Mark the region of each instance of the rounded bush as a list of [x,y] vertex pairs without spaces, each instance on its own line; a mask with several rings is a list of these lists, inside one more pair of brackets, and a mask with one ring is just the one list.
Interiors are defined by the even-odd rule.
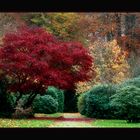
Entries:
[[58,110],[58,104],[57,100],[56,100],[51,96],[50,95],[46,95],[42,96],[38,95],[34,100],[32,106],[34,112],[37,113],[42,113],[47,114],[56,113]]
[[83,95],[82,96],[84,97],[80,97],[78,101],[78,107],[81,114],[87,116],[87,117],[100,118],[113,118],[115,117],[112,110],[112,106],[110,104],[110,97],[116,93],[116,88],[114,86],[110,85],[98,85],[94,87],[94,88]]
[[45,94],[48,95],[52,96],[55,100],[56,99],[58,98],[58,93],[57,95],[58,89],[52,86],[49,86],[48,89],[47,89]]
[[120,88],[131,85],[135,86],[139,88],[140,88],[140,77],[136,77],[136,78],[129,79],[125,81],[118,86],[118,88]]
[[45,94],[48,95],[52,96],[56,101],[57,99],[58,105],[58,110],[56,111],[60,112],[63,112],[64,108],[64,95],[63,90],[61,90],[52,86],[49,86]]
[[81,113],[79,114],[85,115],[86,113],[86,106],[87,108],[86,101],[86,95],[88,94],[84,93],[79,96],[77,105],[78,107],[78,111]]
[[111,102],[110,104],[115,107],[117,108],[116,115],[117,113],[119,117],[123,119],[127,119],[130,122],[135,122],[140,121],[140,88],[137,87],[133,85],[128,85],[130,86],[126,86],[117,90],[115,96],[114,94],[111,98]]
[[62,90],[58,90],[57,95],[58,93],[58,112],[63,112],[64,110],[64,95]]

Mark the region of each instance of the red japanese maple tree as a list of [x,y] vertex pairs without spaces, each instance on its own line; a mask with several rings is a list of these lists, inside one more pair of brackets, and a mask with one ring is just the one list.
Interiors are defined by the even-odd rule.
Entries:
[[56,40],[54,36],[48,33],[45,29],[36,27],[34,28],[22,27],[17,30],[17,32],[11,33],[6,34],[3,39],[3,44],[0,49],[0,68],[3,72],[5,76],[8,76],[11,81],[8,90],[11,91],[17,92],[17,91],[21,94],[42,94],[48,86],[53,86],[57,87],[61,89],[71,89],[75,88],[75,84],[79,81],[84,81],[89,80],[92,73],[91,68],[93,59],[89,54],[87,49],[83,47],[83,45],[79,43],[75,42],[60,42]]

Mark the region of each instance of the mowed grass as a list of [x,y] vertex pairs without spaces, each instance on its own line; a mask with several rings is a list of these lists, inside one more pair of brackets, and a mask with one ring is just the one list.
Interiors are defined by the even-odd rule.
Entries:
[[20,119],[0,119],[0,128],[40,128],[44,127],[46,128],[50,125],[54,123],[54,121],[50,120],[34,120]]
[[63,116],[63,113],[59,113],[49,114],[41,114],[37,113],[33,116],[38,117],[44,117],[48,118],[46,117],[57,118]]
[[[93,128],[140,128],[140,123],[127,123],[127,121],[125,120],[113,120],[97,119],[93,119],[93,121],[73,121],[59,120],[59,118],[57,122],[57,117],[58,118],[62,116],[65,118],[63,119],[72,118],[85,118],[85,116],[83,116],[78,113],[56,113],[52,114],[35,114],[36,119],[8,119],[0,118],[0,128],[42,128],[59,127],[66,127],[64,128],[71,127],[79,127],[84,128],[86,127],[91,128],[95,127]],[[51,117],[53,119],[55,118],[56,119],[54,122],[54,120],[46,119]],[[37,119],[41,117],[46,118],[44,119]]]
[[96,127],[100,127],[111,128],[109,127],[114,128],[140,128],[140,123],[129,123],[125,120],[96,120],[92,122],[92,125]]
[[35,119],[37,120],[23,119],[8,119],[0,118],[0,128],[43,128],[41,127],[45,128],[50,127],[48,126],[53,125],[54,121],[52,120],[48,120],[47,121],[47,117],[56,118],[57,118],[63,115],[60,113],[55,113],[53,114],[37,114],[33,115],[37,118],[44,117],[46,118],[45,120],[39,120]]
[[19,119],[0,119],[0,128],[49,128],[50,126],[53,127],[67,127],[65,128],[70,127],[79,127],[84,128],[86,127],[91,128],[89,127],[94,128],[92,127],[97,128],[140,128],[140,123],[128,123],[124,120],[96,120],[89,123],[88,121],[88,123],[84,122],[81,121],[81,122],[59,121],[59,125],[55,122],[51,120],[35,120]]

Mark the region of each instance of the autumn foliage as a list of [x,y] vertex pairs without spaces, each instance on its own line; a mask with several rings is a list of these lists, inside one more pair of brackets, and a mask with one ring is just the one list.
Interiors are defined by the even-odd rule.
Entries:
[[3,39],[3,43],[0,49],[0,68],[5,76],[7,76],[10,81],[9,90],[12,91],[18,91],[22,93],[28,93],[32,92],[39,93],[43,93],[45,89],[49,86],[53,86],[57,87],[61,89],[71,89],[75,87],[75,83],[79,81],[85,81],[90,79],[91,74],[92,58],[89,54],[87,50],[83,46],[83,45],[77,42],[60,42],[57,40],[50,34],[42,28],[34,28],[22,27],[17,30],[17,32],[11,33],[6,34]]
[[96,41],[92,44],[89,47],[89,48],[91,55],[95,57],[94,62],[92,68],[96,73],[96,77],[93,77],[90,81],[86,82],[79,82],[77,85],[77,93],[81,93],[86,92],[92,88],[95,85],[100,83],[105,84],[111,84],[109,83],[115,84],[119,83],[123,81],[128,78],[129,78],[130,73],[129,70],[129,64],[128,64],[126,59],[127,55],[127,52],[122,50],[118,44],[116,40],[106,42],[104,41],[99,40],[97,41]]
[[[76,13],[69,12],[67,13],[64,12],[60,13],[56,12],[50,13],[52,12],[47,12],[45,13],[29,13],[24,14],[23,18],[24,18],[27,24],[31,26],[35,25],[37,26],[44,27],[48,32],[52,33],[60,39],[63,40],[72,41],[70,40],[78,40],[77,37],[79,26],[77,26],[77,23],[79,19],[79,15]],[[76,39],[75,38],[76,36]]]

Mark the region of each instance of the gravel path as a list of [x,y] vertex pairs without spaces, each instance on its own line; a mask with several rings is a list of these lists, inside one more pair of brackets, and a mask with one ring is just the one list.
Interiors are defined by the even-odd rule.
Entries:
[[58,120],[56,119],[53,124],[48,127],[56,128],[60,127],[61,128],[71,128],[69,127],[74,128],[79,128],[83,127],[81,128],[85,127],[87,128],[91,127],[95,127],[91,125],[91,121],[92,123],[93,119],[86,118],[78,113],[64,113],[63,115],[63,119],[60,120],[59,118]]
[[55,121],[57,122],[53,122],[55,123],[47,127],[59,128],[57,127],[64,128],[79,128],[84,127],[82,128],[87,127],[85,128],[91,127],[95,127],[91,125],[90,122],[87,122],[83,121],[85,122],[80,121],[82,122],[72,121],[73,122],[67,121]]

